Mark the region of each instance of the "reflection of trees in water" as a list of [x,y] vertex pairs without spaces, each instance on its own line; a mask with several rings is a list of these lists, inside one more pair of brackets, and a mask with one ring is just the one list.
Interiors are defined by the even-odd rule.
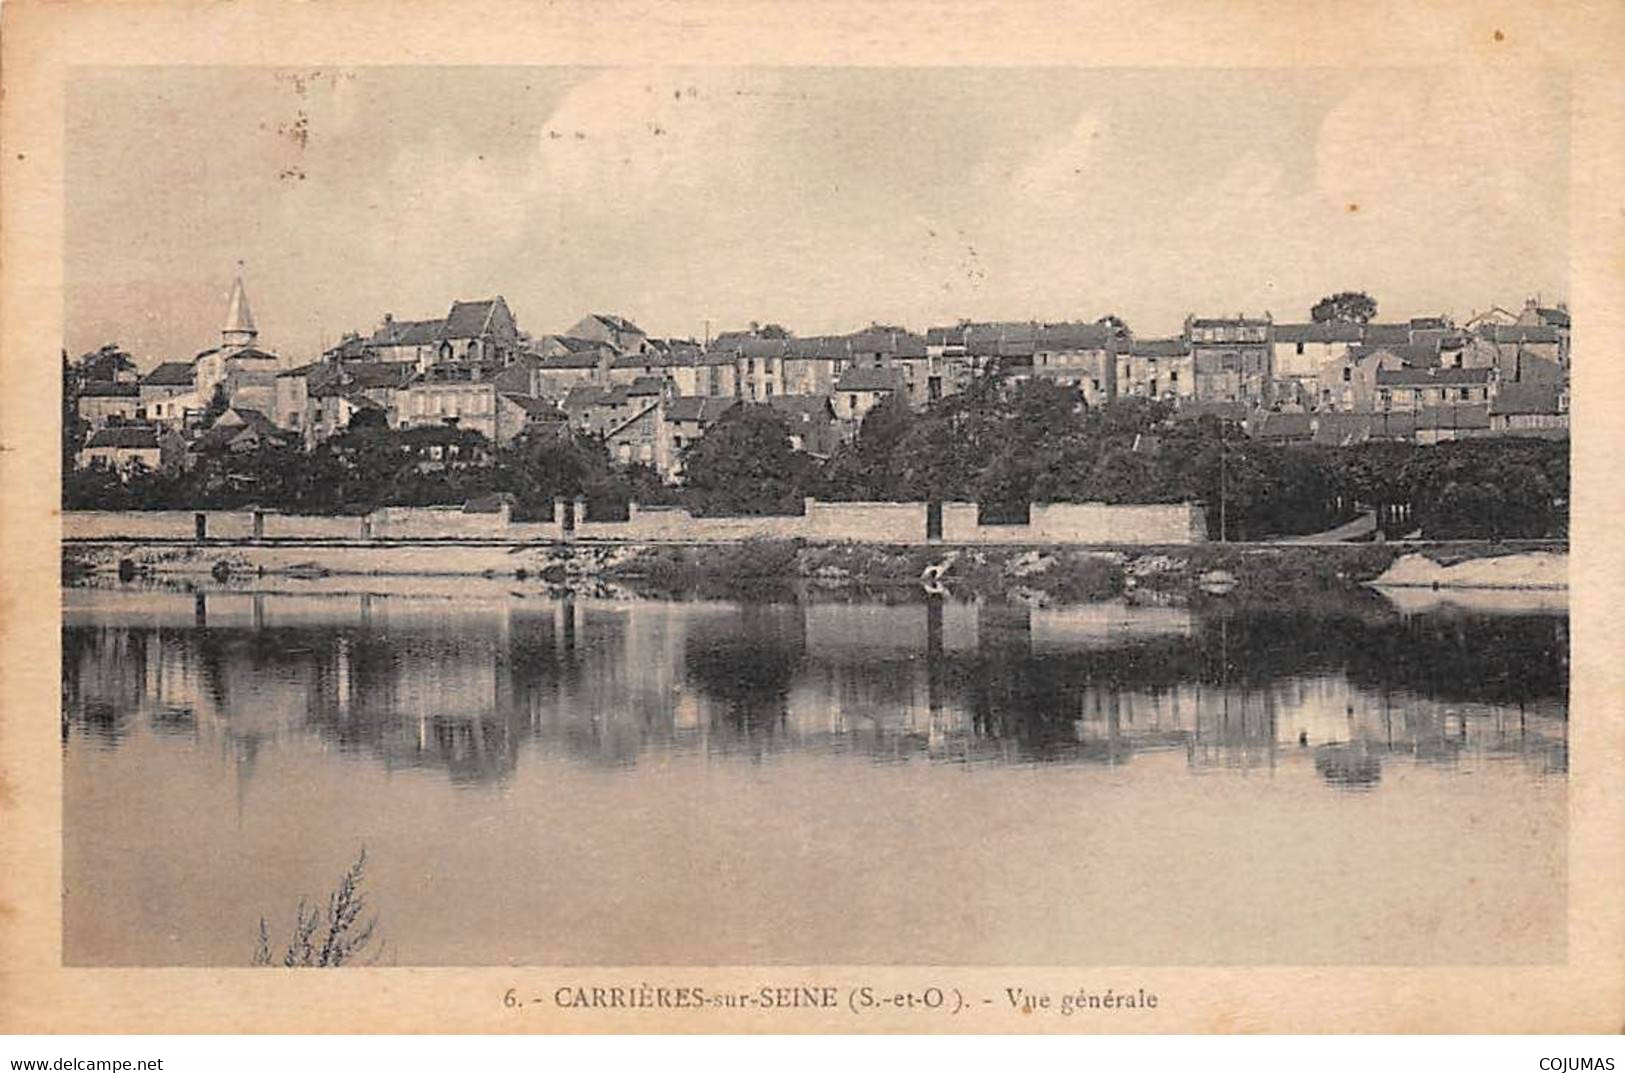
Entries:
[[[1372,750],[1402,752],[1423,763],[1451,764],[1466,746],[1470,719],[1477,751],[1522,755],[1539,770],[1565,770],[1566,742],[1538,733],[1564,705],[1567,690],[1566,619],[1563,615],[1496,616],[1446,612],[1401,617],[1379,600],[1326,609],[1212,609],[1193,617],[1191,634],[1091,638],[1074,646],[1034,645],[1031,615],[1025,608],[989,602],[955,609],[952,647],[945,650],[942,603],[927,604],[917,617],[876,618],[864,637],[843,637],[846,620],[825,618],[818,644],[809,643],[806,603],[751,603],[689,612],[673,604],[577,606],[567,599],[442,622],[428,616],[297,627],[215,628],[72,627],[63,629],[64,733],[75,729],[116,744],[138,717],[158,731],[197,734],[200,722],[226,734],[243,751],[288,728],[312,731],[343,751],[370,754],[389,766],[437,768],[458,782],[500,780],[513,771],[526,740],[594,764],[630,764],[645,750],[679,745],[696,729],[712,748],[745,753],[825,745],[889,757],[921,752],[943,757],[1121,762],[1144,749],[1186,748],[1195,764],[1251,764],[1276,749],[1275,694],[1297,678],[1329,674],[1382,701],[1377,726],[1349,732]],[[178,672],[195,694],[195,705],[153,686]],[[1544,720],[1527,728],[1520,714],[1526,705]],[[1185,712],[1162,722],[1163,703]]]
[[802,670],[806,644],[798,604],[748,604],[741,607],[739,615],[720,624],[709,622],[687,634],[681,658],[686,679],[714,703],[709,713],[709,730],[724,737],[723,746],[745,746],[745,751],[762,752],[786,745],[789,694]]
[[1314,758],[1317,773],[1332,786],[1348,789],[1370,789],[1380,782],[1382,771],[1382,757],[1380,752],[1367,743],[1322,745],[1316,748]]

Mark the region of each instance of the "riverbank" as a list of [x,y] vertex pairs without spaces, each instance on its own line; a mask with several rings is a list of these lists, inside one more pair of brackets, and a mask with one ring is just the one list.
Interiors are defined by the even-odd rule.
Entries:
[[1373,583],[1430,587],[1559,588],[1566,584],[1567,547],[1559,542],[1292,545],[1212,544],[1144,547],[1011,546],[905,546],[756,539],[734,544],[628,543],[535,543],[280,542],[205,544],[127,541],[81,542],[63,546],[63,579],[110,574],[126,578],[208,576],[221,580],[258,576],[498,577],[568,587],[609,582],[652,592],[722,592],[796,583],[839,589],[871,590],[902,586],[1021,598],[1035,603],[1092,601],[1139,593],[1148,598],[1212,597],[1241,601],[1286,599],[1298,594],[1345,590]]

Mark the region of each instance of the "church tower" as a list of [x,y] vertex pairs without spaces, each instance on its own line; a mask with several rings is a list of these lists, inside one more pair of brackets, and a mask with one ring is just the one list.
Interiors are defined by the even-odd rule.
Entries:
[[222,348],[239,349],[253,346],[257,332],[246,296],[242,278],[238,276],[234,283],[222,332]]

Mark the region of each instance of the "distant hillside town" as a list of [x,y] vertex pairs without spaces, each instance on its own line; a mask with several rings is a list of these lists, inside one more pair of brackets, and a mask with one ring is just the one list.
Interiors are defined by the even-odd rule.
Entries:
[[1088,409],[1135,397],[1168,403],[1176,418],[1215,416],[1266,442],[1347,446],[1389,439],[1421,444],[1490,437],[1566,438],[1569,421],[1570,316],[1565,306],[1531,299],[1517,312],[1494,308],[1459,325],[1442,315],[1389,323],[1375,319],[1375,301],[1349,292],[1322,301],[1309,321],[1279,321],[1270,315],[1188,316],[1179,335],[1143,338],[1115,316],[1060,323],[967,321],[915,331],[877,323],[845,335],[798,336],[778,325],[753,325],[702,341],[652,337],[624,316],[594,312],[555,334],[526,334],[503,297],[454,301],[440,319],[400,320],[387,312],[371,334],[350,333],[316,360],[296,365],[262,346],[243,282],[235,280],[217,344],[184,361],[165,361],[144,374],[113,344],[67,363],[68,404],[84,430],[73,464],[184,469],[202,454],[287,444],[312,449],[353,426],[472,431],[499,447],[537,431],[583,433],[600,439],[616,462],[644,464],[669,481],[681,478],[684,451],[738,403],[763,403],[783,415],[795,449],[823,458],[854,438],[865,416],[889,398],[919,411],[989,378],[1001,383],[1045,381],[1069,390]]

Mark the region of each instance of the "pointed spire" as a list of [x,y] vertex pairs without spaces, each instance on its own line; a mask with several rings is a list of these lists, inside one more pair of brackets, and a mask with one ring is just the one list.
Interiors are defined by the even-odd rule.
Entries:
[[237,276],[234,282],[222,331],[222,339],[225,346],[247,346],[252,344],[257,334],[257,330],[250,310],[241,276]]

